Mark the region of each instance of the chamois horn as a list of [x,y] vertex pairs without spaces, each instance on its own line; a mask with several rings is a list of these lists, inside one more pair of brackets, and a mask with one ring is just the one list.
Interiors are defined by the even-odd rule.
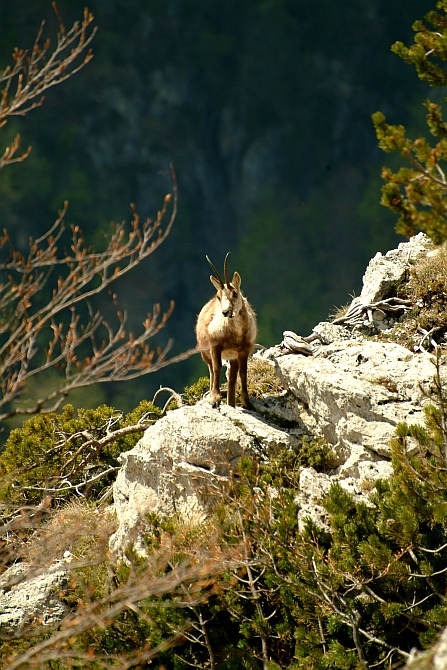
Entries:
[[224,273],[227,286],[228,290],[230,287],[230,283],[228,275],[227,263],[230,253],[229,251],[226,255],[224,262]]
[[206,254],[206,259],[210,265],[213,271],[221,286],[222,287],[223,287],[223,283],[221,278],[216,268],[207,255]]

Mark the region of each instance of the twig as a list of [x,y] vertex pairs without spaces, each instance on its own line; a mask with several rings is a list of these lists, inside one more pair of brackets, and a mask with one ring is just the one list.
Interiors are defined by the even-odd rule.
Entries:
[[[0,127],[6,124],[10,116],[22,116],[43,103],[45,91],[53,86],[61,83],[81,70],[93,57],[92,51],[88,48],[96,33],[97,27],[88,32],[94,16],[85,8],[82,21],[74,23],[71,29],[66,31],[62,23],[55,3],[52,3],[59,21],[59,31],[55,48],[50,52],[50,39],[41,44],[44,22],[42,22],[32,49],[29,51],[16,48],[13,53],[14,64],[0,73],[0,84],[4,83],[4,88],[0,92]],[[20,157],[14,157],[20,143],[20,135],[17,134],[10,146],[6,148],[0,159],[0,169],[13,163],[23,161],[29,154],[31,146]],[[15,84],[15,92],[11,91]]]
[[93,477],[85,481],[75,484],[71,484],[68,480],[64,480],[67,482],[67,486],[62,486],[58,488],[31,486],[20,486],[20,490],[32,490],[45,492],[58,493],[64,493],[70,490],[76,490],[80,495],[84,495],[79,492],[79,488],[80,488],[93,483],[112,472],[119,470],[121,468],[114,466],[112,466],[106,470],[101,472]]
[[[113,227],[112,234],[105,251],[97,254],[87,247],[77,226],[72,229],[71,253],[59,256],[57,245],[64,231],[65,206],[51,230],[35,241],[31,241],[27,258],[11,247],[10,259],[0,265],[8,279],[0,285],[0,359],[0,408],[4,407],[0,421],[20,414],[29,415],[44,411],[56,411],[71,390],[96,383],[112,381],[130,380],[187,358],[197,351],[193,349],[170,358],[166,357],[173,343],[168,341],[164,349],[157,354],[149,348],[148,340],[163,328],[173,309],[173,305],[162,315],[159,305],[155,305],[152,312],[143,323],[143,332],[137,337],[126,333],[126,314],[121,312],[114,296],[118,325],[116,331],[107,323],[99,312],[94,312],[89,306],[88,299],[108,288],[112,282],[127,273],[154,251],[170,232],[177,210],[178,195],[175,174],[171,167],[173,183],[173,199],[169,193],[155,220],[141,224],[135,209],[127,236],[125,223]],[[56,366],[65,377],[56,388],[28,406],[12,405],[22,394],[30,378]],[[66,275],[58,278],[51,299],[41,307],[35,297],[51,277],[51,269],[59,264],[67,270]],[[89,307],[89,318],[85,324],[75,309],[81,301]],[[90,345],[91,353],[80,360],[77,355],[77,349]],[[165,228],[160,227],[170,202],[173,211]],[[40,349],[38,344],[48,333],[47,348],[38,361]],[[99,330],[105,330],[106,338],[97,343]],[[71,315],[65,327],[63,313]],[[3,245],[9,243],[7,235],[2,240]]]

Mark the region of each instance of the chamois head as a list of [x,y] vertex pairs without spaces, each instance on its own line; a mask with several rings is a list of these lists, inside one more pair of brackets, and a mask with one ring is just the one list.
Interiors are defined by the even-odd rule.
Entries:
[[240,310],[243,304],[242,295],[240,290],[241,278],[238,272],[234,272],[233,277],[231,282],[229,281],[227,265],[229,251],[225,257],[224,266],[225,285],[223,282],[217,270],[207,255],[206,258],[214,272],[215,276],[210,275],[210,280],[217,291],[217,297],[220,302],[221,310],[223,316],[229,318],[233,318]]

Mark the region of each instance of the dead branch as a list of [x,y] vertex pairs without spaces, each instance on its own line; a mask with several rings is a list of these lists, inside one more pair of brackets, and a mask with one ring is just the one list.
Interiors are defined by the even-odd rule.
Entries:
[[[137,433],[141,433],[153,423],[154,417],[148,412],[140,418],[136,424],[112,429],[115,424],[122,418],[121,414],[110,417],[98,431],[106,433],[102,437],[96,436],[89,432],[85,431],[70,434],[58,433],[56,446],[45,455],[47,459],[56,452],[64,452],[68,457],[59,468],[56,474],[40,486],[19,486],[22,491],[39,491],[43,494],[51,494],[52,498],[63,497],[69,492],[75,491],[80,497],[86,497],[82,490],[119,469],[118,465],[105,468],[97,463],[89,464],[103,448],[122,437]],[[76,449],[71,450],[71,445],[76,445]],[[81,481],[75,481],[81,476]]]
[[[207,651],[209,659],[209,666],[210,670],[216,670],[215,657],[208,632],[207,625],[211,619],[205,619],[195,596],[191,597],[189,592],[184,583],[181,583],[181,590],[186,597],[185,606],[193,612],[196,618],[198,623],[191,621],[190,623],[192,630],[197,632],[182,631],[187,640],[193,644],[205,647]],[[199,665],[191,663],[187,663],[193,667],[204,668],[203,664]],[[182,634],[181,630],[173,630],[177,634]]]
[[161,393],[168,392],[170,395],[168,399],[165,403],[162,410],[162,416],[166,416],[165,415],[169,406],[173,400],[176,402],[178,407],[182,407],[184,403],[180,394],[176,392],[172,389],[167,387],[160,387],[156,392],[154,396],[152,401],[155,406],[156,401]]
[[261,592],[257,584],[264,572],[262,569],[259,575],[255,577],[251,568],[250,554],[252,553],[252,549],[250,540],[246,532],[242,515],[240,510],[238,510],[238,517],[239,525],[244,547],[245,559],[242,563],[246,571],[247,579],[243,580],[237,576],[239,582],[245,582],[248,587],[248,594],[243,596],[252,601],[256,609],[257,614],[261,623],[260,629],[258,633],[261,641],[262,655],[262,664],[263,670],[267,670],[269,664],[268,643],[268,639],[266,633],[266,628],[268,620],[277,612],[275,611],[269,616],[265,616],[261,601]]
[[373,324],[373,310],[379,310],[388,313],[401,312],[405,313],[411,309],[412,303],[410,300],[394,297],[389,298],[371,303],[363,302],[359,296],[358,298],[354,298],[346,313],[342,316],[333,320],[332,324],[347,324],[352,326],[362,324],[365,318],[364,314],[366,311],[368,323]]

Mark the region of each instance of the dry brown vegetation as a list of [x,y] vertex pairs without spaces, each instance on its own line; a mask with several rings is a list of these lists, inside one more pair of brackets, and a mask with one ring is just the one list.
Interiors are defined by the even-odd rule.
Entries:
[[[76,21],[69,30],[65,28],[55,2],[52,3],[59,25],[56,45],[52,47],[50,38],[43,38],[44,22],[42,22],[31,50],[15,48],[13,54],[13,63],[0,73],[0,83],[3,87],[0,92],[0,127],[4,126],[10,117],[23,116],[33,109],[41,105],[44,99],[44,93],[50,88],[61,83],[83,68],[93,57],[92,51],[89,47],[98,28],[92,27],[93,15],[85,8],[82,21]],[[6,147],[0,159],[0,168],[13,163],[23,161],[30,154],[31,146],[20,156],[15,156],[20,144],[20,135],[17,134],[10,145]]]
[[274,367],[267,362],[256,358],[250,358],[248,364],[248,390],[250,395],[256,398],[260,398],[266,395],[278,395],[285,390],[276,373]]
[[[111,293],[116,319],[106,320],[95,304],[98,295],[110,291],[111,285],[153,253],[169,234],[177,214],[177,190],[175,176],[171,166],[174,193],[165,195],[163,206],[153,219],[142,221],[132,204],[132,221],[113,225],[102,250],[90,248],[78,226],[65,226],[68,203],[64,203],[53,225],[38,239],[30,239],[28,252],[19,249],[5,229],[0,239],[0,420],[58,409],[70,391],[96,383],[132,379],[167,365],[166,355],[173,343],[169,340],[164,348],[149,347],[148,340],[162,329],[173,308],[173,303],[163,312],[157,303],[144,320],[138,336],[128,331],[126,313],[119,308],[116,295]],[[66,30],[54,2],[59,27],[56,44],[43,37],[43,22],[31,50],[15,49],[12,56],[13,64],[0,73],[0,129],[12,117],[25,114],[42,104],[46,90],[62,82],[83,68],[92,58],[90,46],[96,29],[92,27],[93,16],[85,9],[82,20]],[[0,157],[0,169],[25,159],[31,149],[17,157],[20,139],[18,134]],[[31,395],[30,388],[37,378],[38,398]],[[60,374],[48,383],[47,372]]]
[[96,560],[104,555],[107,550],[109,537],[117,528],[116,518],[112,506],[99,506],[87,500],[73,499],[62,508],[56,511],[49,521],[38,528],[32,536],[26,545],[23,558],[27,562],[42,567],[51,565],[67,552],[69,552],[74,561]]

